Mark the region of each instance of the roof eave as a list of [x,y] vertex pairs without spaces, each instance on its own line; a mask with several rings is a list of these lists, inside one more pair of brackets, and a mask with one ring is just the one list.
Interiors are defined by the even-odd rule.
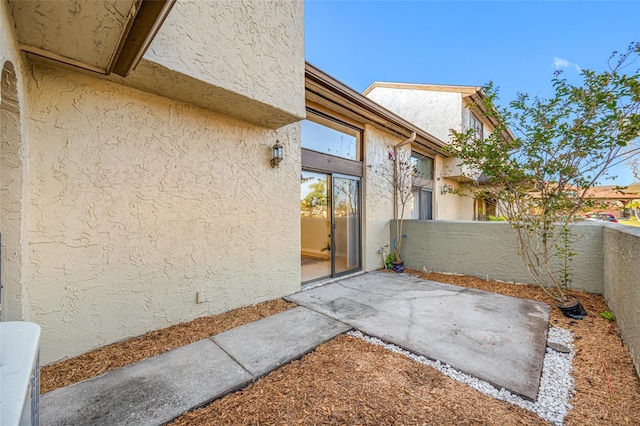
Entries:
[[443,149],[446,145],[444,142],[385,108],[322,71],[306,61],[305,66],[305,82],[306,90],[326,98],[335,103],[347,108],[361,117],[402,137],[408,138],[412,132],[416,132],[416,144],[447,157],[451,155]]

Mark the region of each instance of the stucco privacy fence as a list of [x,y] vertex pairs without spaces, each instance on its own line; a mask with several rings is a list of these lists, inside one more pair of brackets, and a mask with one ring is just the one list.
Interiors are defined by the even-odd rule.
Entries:
[[[403,234],[407,236],[402,243],[402,255],[406,268],[469,275],[486,279],[517,283],[534,283],[518,253],[517,243],[510,225],[505,222],[435,221],[404,220]],[[573,289],[604,295],[611,310],[615,314],[621,333],[632,355],[636,368],[640,374],[640,229],[617,224],[579,223],[573,228],[576,238],[574,250],[577,254],[572,260]],[[391,225],[391,240],[395,238],[395,226]]]

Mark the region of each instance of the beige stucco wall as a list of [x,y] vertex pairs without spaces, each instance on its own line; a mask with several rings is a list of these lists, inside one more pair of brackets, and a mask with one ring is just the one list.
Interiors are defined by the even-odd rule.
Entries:
[[263,126],[273,128],[298,121],[305,116],[304,77],[304,1],[290,0],[258,1],[254,0],[222,0],[216,1],[178,0],[171,11],[138,67],[125,79],[112,75],[114,81],[146,91],[207,108]]
[[[28,270],[30,319],[42,326],[42,360],[44,364],[154,329],[292,293],[300,288],[299,174],[300,170],[299,124],[294,124],[275,131],[255,126],[202,109],[59,68],[33,65],[28,84],[30,148],[29,165],[29,255]],[[285,148],[285,159],[276,170],[269,165],[271,146],[278,138]]]
[[1,298],[2,304],[1,320],[28,320],[26,310],[27,290],[24,284],[24,261],[26,257],[25,229],[27,210],[24,205],[27,189],[25,176],[27,154],[26,131],[24,121],[27,111],[24,100],[23,69],[22,59],[18,49],[13,23],[7,2],[1,1],[0,6],[0,67],[2,71],[0,94],[1,101],[0,108],[0,232],[2,236],[0,279],[3,285]]
[[59,57],[69,58],[103,71],[107,69],[109,63],[120,41],[123,31],[132,18],[131,10],[136,0],[85,1],[81,2],[67,1],[33,1],[9,0],[21,44],[48,51]]
[[[474,202],[470,192],[466,188],[462,188],[460,182],[454,179],[446,178],[448,168],[447,164],[458,161],[456,158],[445,158],[441,156],[435,156],[435,185],[434,192],[435,198],[433,219],[438,220],[474,220],[474,214],[473,210]],[[442,194],[442,190],[445,185],[456,191]]]
[[441,140],[447,143],[450,139],[450,129],[461,130],[462,115],[462,97],[460,93],[448,92],[431,92],[423,90],[398,89],[382,87],[376,87],[366,96]]
[[630,350],[636,369],[640,375],[640,229],[622,225],[606,224],[604,228],[604,295],[610,308],[615,315],[625,343]]
[[[394,208],[392,179],[394,162],[389,159],[389,150],[403,140],[381,131],[368,124],[365,128],[365,161],[364,194],[363,200],[364,206],[364,224],[363,241],[364,255],[363,270],[370,271],[383,267],[382,255],[376,251],[382,246],[387,246],[384,250],[387,254],[392,250],[389,237],[389,221],[393,218]],[[404,146],[404,150],[409,148]]]

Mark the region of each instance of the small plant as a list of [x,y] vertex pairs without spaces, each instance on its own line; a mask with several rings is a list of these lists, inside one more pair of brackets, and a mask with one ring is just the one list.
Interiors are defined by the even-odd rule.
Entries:
[[614,322],[616,319],[615,320],[615,316],[612,312],[608,311],[604,311],[599,313],[599,315],[603,318],[610,321],[610,322]]
[[488,215],[488,220],[491,221],[506,221],[506,218],[502,216],[500,216]]
[[393,267],[393,262],[397,261],[396,260],[396,256],[395,252],[394,252],[387,254],[385,261],[385,266],[387,270],[391,270]]

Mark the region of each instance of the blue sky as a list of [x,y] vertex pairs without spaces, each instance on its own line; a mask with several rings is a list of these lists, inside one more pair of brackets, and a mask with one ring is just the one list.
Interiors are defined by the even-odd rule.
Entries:
[[[640,1],[570,2],[547,1],[541,2],[499,1],[495,2],[371,1],[327,1],[305,0],[305,56],[308,61],[354,89],[361,92],[374,81],[466,85],[482,85],[490,81],[500,87],[501,103],[505,104],[519,92],[544,95],[550,94],[550,81],[556,68],[562,69],[567,78],[577,77],[580,68],[603,70],[607,65],[607,60],[614,50],[624,50],[631,41],[640,41]],[[630,172],[623,167],[616,170],[618,184],[628,184],[631,180]]]

